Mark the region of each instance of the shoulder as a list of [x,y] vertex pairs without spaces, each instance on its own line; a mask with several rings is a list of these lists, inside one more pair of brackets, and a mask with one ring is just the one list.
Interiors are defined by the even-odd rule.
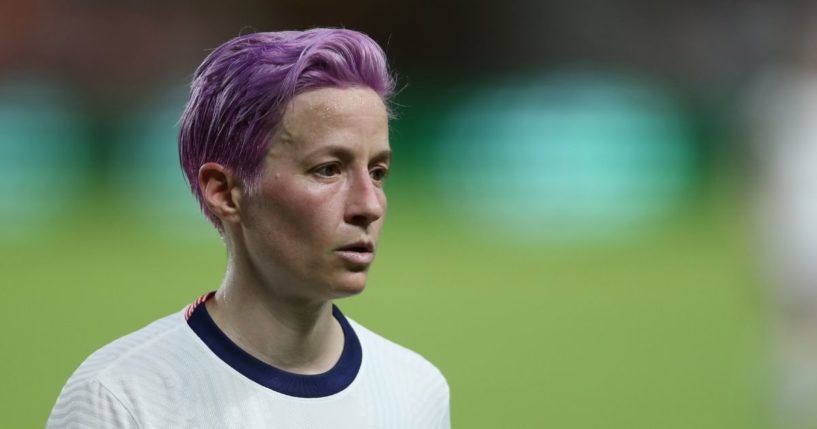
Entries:
[[411,427],[450,428],[450,390],[446,379],[438,368],[418,353],[383,337],[357,323],[350,321],[360,340],[364,356],[366,384],[375,392],[375,397],[391,398],[389,407],[406,421],[412,421]]
[[137,392],[147,387],[145,381],[149,384],[151,379],[158,380],[166,375],[174,365],[172,356],[179,354],[173,349],[186,341],[184,329],[185,325],[183,314],[179,312],[158,320],[132,333],[118,339],[104,346],[89,356],[70,377],[63,388],[52,411],[49,423],[53,421],[75,418],[87,419],[103,417],[107,412],[116,412],[115,416],[107,418],[107,422],[133,419],[133,393],[144,394],[149,392]]
[[105,376],[112,371],[122,370],[138,361],[150,360],[154,356],[160,355],[167,350],[168,346],[179,343],[185,326],[184,316],[180,311],[155,321],[144,327],[120,338],[102,347],[89,356],[80,366],[72,377],[93,378],[104,380]]
[[370,330],[357,322],[349,320],[360,340],[364,355],[364,360],[381,370],[400,374],[407,379],[422,380],[439,390],[447,392],[449,387],[441,370],[420,354],[408,348],[394,342]]

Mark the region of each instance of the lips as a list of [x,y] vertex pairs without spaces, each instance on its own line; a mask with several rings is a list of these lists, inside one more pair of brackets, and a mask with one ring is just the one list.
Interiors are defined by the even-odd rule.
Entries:
[[335,253],[350,264],[365,266],[372,263],[374,256],[374,247],[372,243],[364,241],[359,241],[354,243],[343,246],[336,249]]
[[363,241],[359,241],[339,248],[336,250],[343,251],[363,252],[372,253],[373,251],[373,244],[369,242]]

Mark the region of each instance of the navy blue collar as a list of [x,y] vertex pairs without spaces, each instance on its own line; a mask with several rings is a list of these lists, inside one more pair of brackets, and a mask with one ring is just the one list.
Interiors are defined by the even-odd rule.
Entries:
[[362,351],[360,343],[354,331],[347,320],[337,307],[333,305],[333,315],[340,324],[344,335],[344,347],[338,362],[326,373],[311,375],[304,375],[288,372],[272,366],[255,358],[232,342],[216,325],[203,304],[197,305],[186,322],[201,340],[222,360],[240,373],[257,383],[275,391],[290,396],[306,398],[315,398],[329,396],[342,391],[352,383],[360,369],[362,358]]

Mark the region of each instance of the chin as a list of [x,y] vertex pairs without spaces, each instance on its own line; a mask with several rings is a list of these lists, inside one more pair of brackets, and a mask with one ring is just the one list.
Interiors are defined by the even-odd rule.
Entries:
[[331,287],[334,298],[342,298],[359,294],[364,290],[366,286],[367,274],[364,272],[359,272],[357,273],[349,273],[344,276],[344,278],[332,283]]

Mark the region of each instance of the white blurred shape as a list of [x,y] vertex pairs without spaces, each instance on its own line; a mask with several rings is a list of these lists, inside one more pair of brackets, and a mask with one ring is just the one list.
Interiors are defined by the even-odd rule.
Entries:
[[763,245],[762,265],[765,270],[772,295],[776,368],[777,427],[784,429],[801,429],[817,427],[817,334],[817,218],[817,71],[806,67],[795,67],[768,72],[751,88],[748,103],[750,136],[760,167],[757,197],[760,235]]

